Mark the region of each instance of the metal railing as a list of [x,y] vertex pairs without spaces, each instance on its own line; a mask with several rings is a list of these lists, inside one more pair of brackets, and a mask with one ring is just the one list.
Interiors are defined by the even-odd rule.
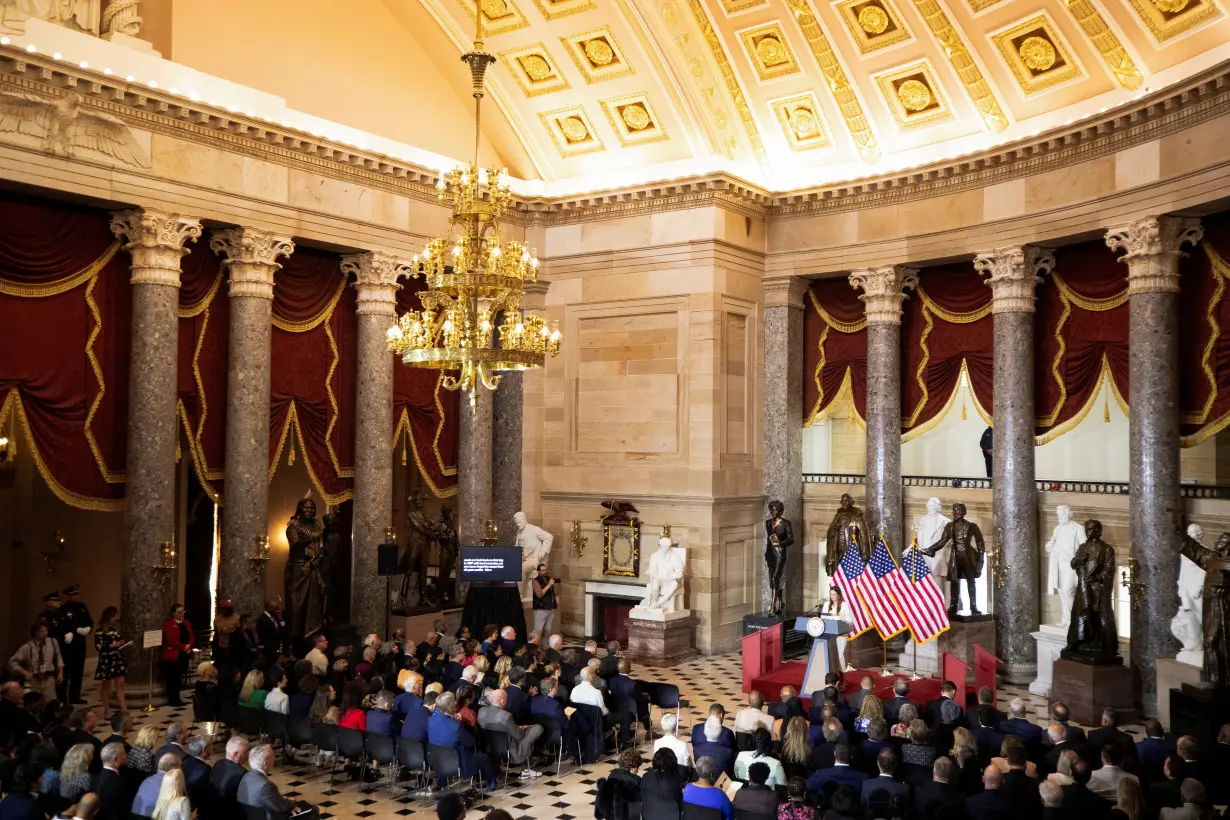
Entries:
[[[1128,495],[1131,487],[1125,482],[1056,480],[1036,479],[1036,491],[1115,495]],[[993,489],[993,481],[988,478],[945,476],[902,476],[902,485],[908,487],[964,489]],[[1180,489],[1181,497],[1193,499],[1230,500],[1230,485],[1183,484]],[[865,475],[845,473],[803,473],[803,484],[859,485],[865,483]]]

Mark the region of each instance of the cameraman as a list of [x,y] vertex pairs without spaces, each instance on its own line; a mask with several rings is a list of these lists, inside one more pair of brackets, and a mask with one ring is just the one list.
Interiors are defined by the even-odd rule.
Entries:
[[554,613],[558,606],[555,588],[559,582],[559,578],[551,578],[548,573],[548,566],[544,563],[540,563],[537,567],[537,576],[532,580],[533,600],[532,604],[534,624],[533,630],[539,637],[540,642],[550,634]]

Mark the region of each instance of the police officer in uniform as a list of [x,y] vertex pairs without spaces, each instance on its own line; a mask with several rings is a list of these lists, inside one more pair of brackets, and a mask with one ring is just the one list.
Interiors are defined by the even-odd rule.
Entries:
[[[66,667],[70,648],[76,640],[76,634],[71,622],[71,617],[62,607],[63,601],[59,592],[51,592],[43,597],[45,608],[38,619],[47,625],[49,637],[53,638],[58,644]],[[67,703],[68,681],[67,669],[65,673],[56,683],[56,696],[62,702]]]
[[64,603],[61,609],[69,623],[73,635],[72,642],[67,646],[61,646],[64,658],[67,694],[74,705],[87,703],[81,696],[87,642],[95,624],[86,604],[80,600],[80,584],[74,584],[61,591]]

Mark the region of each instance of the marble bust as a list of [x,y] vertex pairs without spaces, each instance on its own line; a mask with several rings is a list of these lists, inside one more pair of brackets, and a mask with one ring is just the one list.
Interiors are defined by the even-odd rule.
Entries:
[[[941,539],[945,527],[951,520],[941,512],[941,500],[935,497],[930,497],[926,504],[927,513],[916,520],[915,527],[916,544],[920,552],[928,549]],[[947,577],[948,548],[944,548],[933,556],[923,555],[929,570],[939,586],[947,607],[950,597],[949,585],[943,582]]]
[[658,549],[650,558],[648,574],[649,578],[646,596],[633,611],[633,616],[646,612],[669,614],[679,611],[682,606],[682,582],[685,564],[685,552],[683,548],[675,547],[671,539],[664,536],[658,541]]
[[[1176,658],[1180,662],[1199,667],[1203,665],[1203,598],[1206,572],[1184,554],[1180,559],[1180,569],[1178,581],[1179,608],[1171,623],[1172,634],[1178,639],[1182,647]],[[1187,535],[1199,545],[1205,546],[1203,542],[1204,532],[1201,526],[1193,523],[1187,527]]]
[[532,580],[536,574],[538,565],[547,561],[553,542],[553,536],[545,530],[528,522],[528,519],[524,512],[518,511],[513,516],[517,529],[515,545],[522,548],[522,599],[532,599]]
[[1058,595],[1060,601],[1061,623],[1066,628],[1070,623],[1073,600],[1077,583],[1077,576],[1072,567],[1072,561],[1078,549],[1086,540],[1084,528],[1072,519],[1070,507],[1066,505],[1061,505],[1056,508],[1058,522],[1045,546],[1045,552],[1048,557],[1048,567],[1046,593]]

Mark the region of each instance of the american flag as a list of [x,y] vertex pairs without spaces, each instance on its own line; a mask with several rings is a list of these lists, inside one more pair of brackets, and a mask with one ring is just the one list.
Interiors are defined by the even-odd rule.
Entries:
[[908,626],[906,619],[894,599],[892,592],[883,579],[897,570],[897,566],[887,547],[883,533],[881,533],[866,570],[859,577],[857,587],[858,591],[871,615],[874,624],[883,639],[889,639],[906,630]]
[[917,643],[927,643],[949,629],[949,622],[942,594],[917,547],[916,537],[903,557],[902,566],[891,573],[885,579],[906,619]]
[[857,583],[865,568],[855,541],[851,541],[841,561],[833,579],[849,606],[851,629],[848,637],[853,638],[871,629],[873,624],[857,593]]

